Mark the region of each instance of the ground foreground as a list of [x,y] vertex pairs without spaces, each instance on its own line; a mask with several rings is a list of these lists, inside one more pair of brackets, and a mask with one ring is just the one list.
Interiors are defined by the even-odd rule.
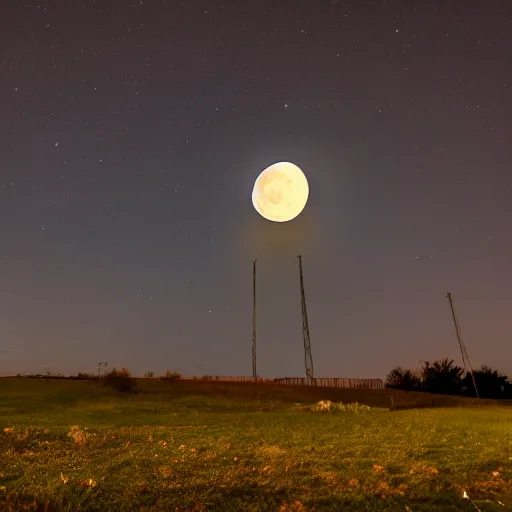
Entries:
[[358,511],[427,511],[512,510],[512,408],[487,405],[483,407],[398,410],[375,409],[338,411],[329,413],[310,411],[306,406],[314,403],[311,393],[298,389],[153,382],[139,382],[139,394],[124,394],[109,390],[92,381],[50,381],[26,379],[0,379],[0,510],[97,511]]

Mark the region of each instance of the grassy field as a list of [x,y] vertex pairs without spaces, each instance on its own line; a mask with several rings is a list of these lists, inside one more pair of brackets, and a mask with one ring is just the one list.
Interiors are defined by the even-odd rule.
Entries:
[[[2,378],[0,382],[0,510],[95,511],[349,511],[429,511],[512,510],[512,407],[491,405],[470,407],[475,401],[403,392],[285,388],[267,386],[139,381],[137,394],[124,394],[102,387],[98,382]],[[389,407],[393,395],[393,403],[402,409],[408,405],[460,405],[469,406],[392,410],[380,408],[339,411],[328,413],[311,411],[306,407],[322,399]]]

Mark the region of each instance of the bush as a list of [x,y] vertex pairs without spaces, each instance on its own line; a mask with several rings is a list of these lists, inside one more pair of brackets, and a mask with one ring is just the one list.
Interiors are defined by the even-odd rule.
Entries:
[[105,375],[104,382],[105,385],[117,390],[121,392],[128,392],[133,390],[136,386],[136,381],[131,375],[129,371],[125,367],[118,372],[115,368],[111,371]]
[[[497,370],[493,370],[489,367],[483,364],[480,369],[474,370],[473,374],[479,394],[480,398],[492,398],[494,399],[507,398],[508,392],[507,388],[511,385],[507,382],[508,377],[499,373]],[[463,388],[466,394],[470,396],[476,396],[474,385],[471,374],[468,372],[463,380]]]
[[372,409],[371,407],[357,402],[347,404],[331,402],[330,400],[322,400],[315,405],[310,408],[311,411],[318,412],[348,411],[356,413],[364,412],[369,411]]
[[446,358],[432,363],[424,361],[422,366],[416,372],[398,367],[392,370],[388,375],[386,381],[386,388],[421,391],[437,394],[443,394],[476,396],[473,379],[475,379],[480,398],[512,398],[512,385],[508,381],[508,377],[482,364],[480,369],[473,371],[473,376],[463,368],[455,365],[453,360]]
[[463,379],[466,373],[465,369],[455,365],[453,360],[446,359],[435,361],[434,363],[424,362],[421,377],[421,389],[427,392],[437,394],[442,394],[457,395],[462,393]]
[[409,390],[408,391],[416,390],[420,390],[420,378],[416,375],[411,370],[398,367],[391,371],[388,375],[386,379],[386,388]]
[[77,375],[78,376],[71,377],[72,379],[77,380],[98,380],[98,377],[94,375],[86,373],[79,372]]
[[181,376],[180,374],[176,372],[172,372],[168,369],[167,368],[165,375],[160,378],[163,380],[174,381],[180,378]]

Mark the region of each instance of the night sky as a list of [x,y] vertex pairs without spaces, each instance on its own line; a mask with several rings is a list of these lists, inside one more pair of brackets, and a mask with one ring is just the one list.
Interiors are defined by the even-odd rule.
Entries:
[[[5,1],[0,11],[0,374],[97,371],[98,360],[139,374],[176,370],[185,375],[252,375],[252,258],[258,259],[258,374],[268,377],[305,376],[297,252],[302,254],[315,377],[383,377],[396,365],[415,368],[421,361],[452,357],[462,365],[446,292],[452,293],[472,366],[489,365],[512,377],[512,126],[512,3],[508,1],[259,1],[55,1]],[[271,223],[254,211],[250,196],[255,179],[265,167],[279,161],[292,161],[306,173],[311,190],[304,213],[289,223]]]

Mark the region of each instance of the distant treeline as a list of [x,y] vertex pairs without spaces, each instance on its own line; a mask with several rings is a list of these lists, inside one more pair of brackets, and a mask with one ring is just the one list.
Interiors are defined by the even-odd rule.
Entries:
[[[64,376],[60,374],[52,375],[49,371],[45,374],[33,374],[25,375],[17,374],[16,377],[50,379],[77,380],[93,380],[100,381],[101,384],[115,389],[122,392],[137,392],[137,382],[128,369],[124,368],[118,371],[115,368],[107,373],[99,374],[79,373],[75,376]],[[158,379],[174,382],[180,378],[180,374],[176,372],[171,372],[170,370],[166,370],[165,374]],[[146,379],[155,377],[151,371],[145,375]]]
[[[53,374],[49,372],[44,374],[17,374],[16,377],[21,378],[36,378],[53,379],[76,380],[103,380],[112,375],[116,375],[121,372],[122,373],[131,376],[130,372],[123,368],[119,373],[115,368],[108,373],[96,374],[79,372],[77,375],[65,376],[61,374]],[[165,374],[157,378],[164,380],[177,380],[182,376],[178,373],[167,370]],[[154,372],[149,372],[145,374],[144,378],[154,378]]]
[[[477,390],[479,398],[498,399],[512,399],[512,383],[508,382],[508,377],[487,366],[483,365],[472,373],[454,364],[454,360],[445,359],[432,362],[423,362],[422,366],[415,370],[396,367],[387,375],[385,387],[389,388],[438,394],[477,397]],[[133,389],[136,382],[127,368],[119,371],[113,370],[106,374],[100,374],[79,373],[73,376],[54,375],[50,373],[45,374],[17,375],[17,377],[78,380],[101,380],[106,384],[121,390]],[[175,381],[182,379],[179,373],[166,370],[165,374],[157,378],[162,380]],[[205,376],[197,380],[214,381],[215,377]],[[145,378],[156,378],[153,372],[145,373]]]
[[483,365],[472,373],[454,364],[454,360],[445,359],[433,362],[424,362],[420,368],[413,370],[397,367],[390,372],[386,379],[386,387],[411,391],[419,391],[437,394],[457,395],[473,397],[477,396],[476,389],[480,398],[503,399],[512,399],[512,383],[508,382],[508,377],[487,366]]

